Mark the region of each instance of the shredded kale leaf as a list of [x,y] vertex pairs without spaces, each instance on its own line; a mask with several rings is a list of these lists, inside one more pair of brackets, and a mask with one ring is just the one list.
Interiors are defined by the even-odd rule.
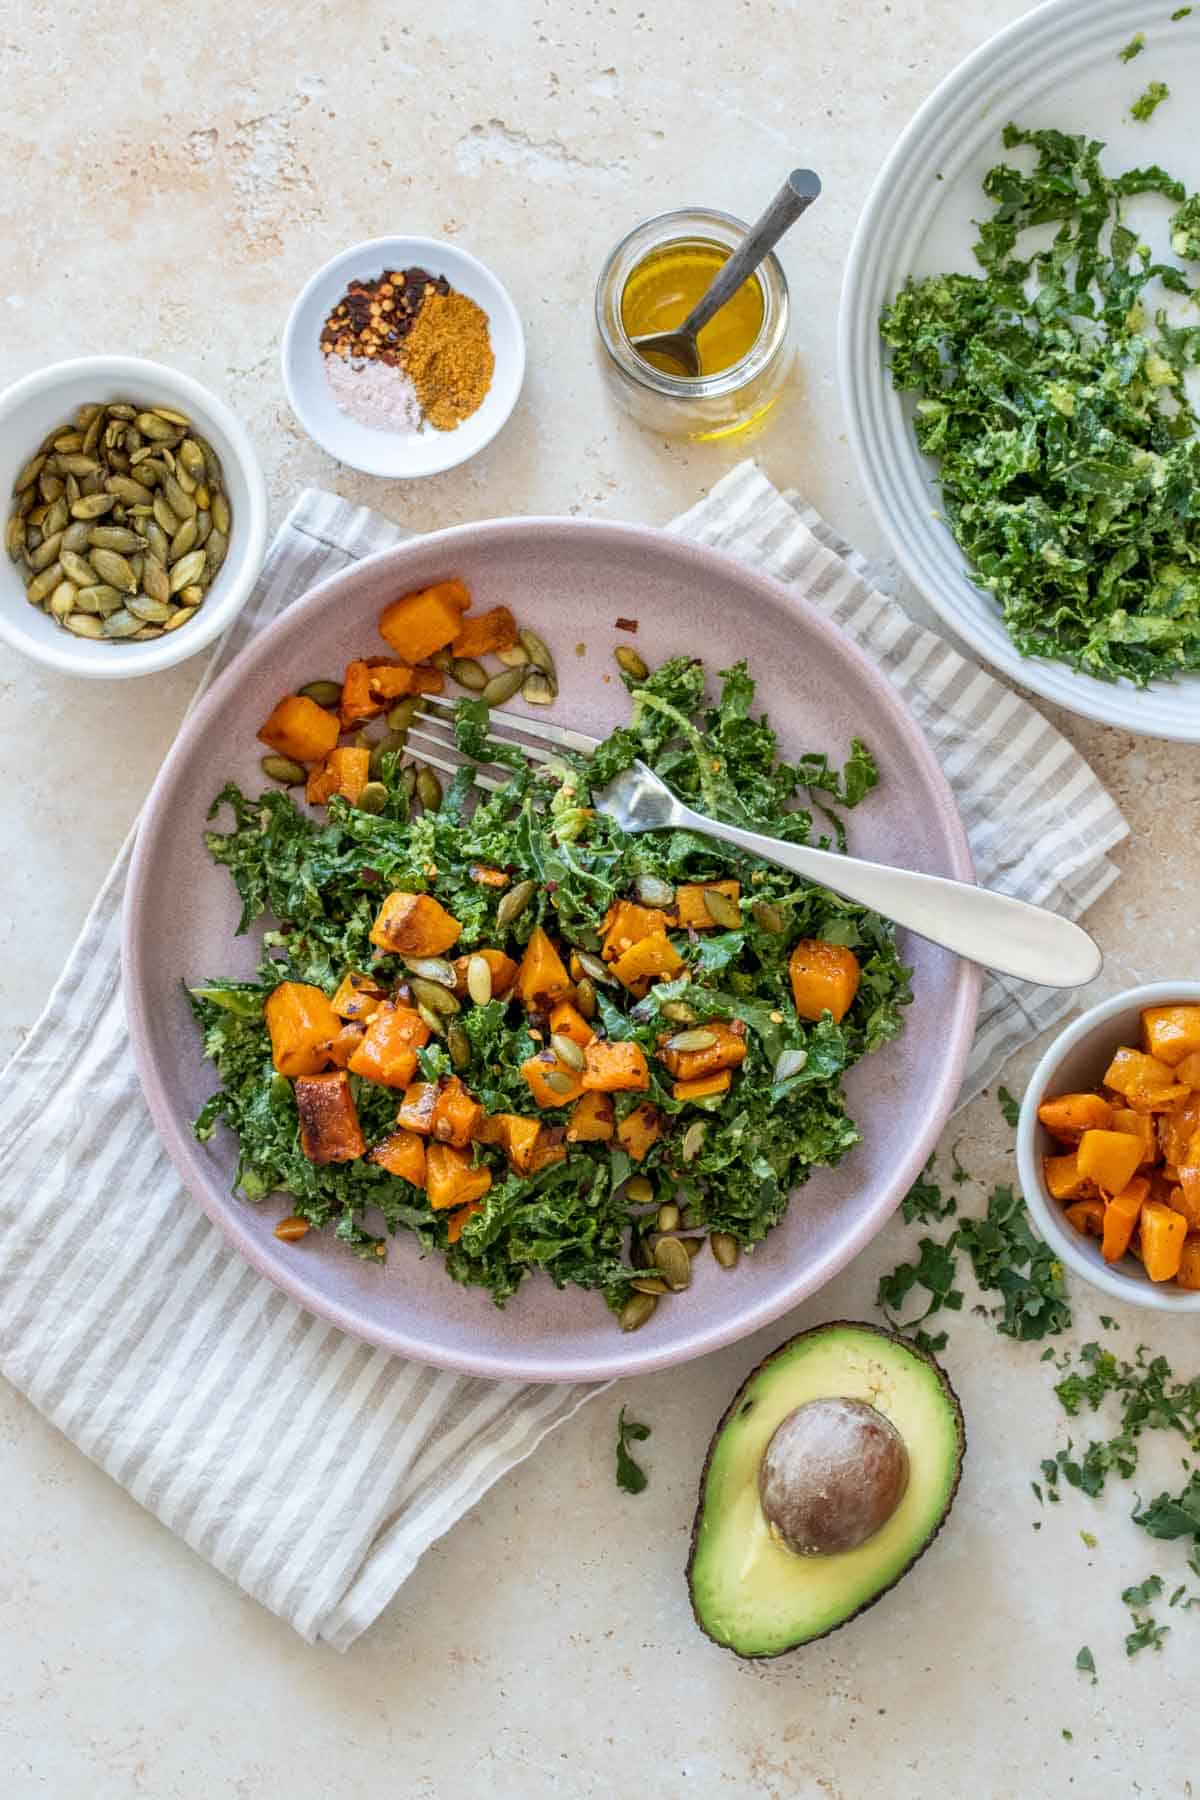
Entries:
[[630,1453],[629,1444],[637,1442],[644,1442],[651,1434],[651,1428],[647,1424],[626,1418],[625,1409],[622,1405],[618,1417],[616,1451],[616,1485],[623,1491],[636,1495],[646,1488],[648,1481],[646,1472]]
[[1169,97],[1169,88],[1165,83],[1155,80],[1150,82],[1143,94],[1130,106],[1131,116],[1140,122],[1148,122],[1159,105]]
[[993,207],[973,246],[980,274],[943,274],[908,282],[885,309],[881,321],[896,390],[915,395],[914,427],[920,448],[938,463],[944,513],[975,582],[994,596],[1014,644],[1024,655],[1052,658],[1095,677],[1145,683],[1200,667],[1200,440],[1183,378],[1200,360],[1200,326],[1173,322],[1147,291],[1151,285],[1190,298],[1193,285],[1176,263],[1159,263],[1122,217],[1124,200],[1150,194],[1173,203],[1172,244],[1178,257],[1200,256],[1200,200],[1156,165],[1109,176],[1101,165],[1101,142],[1052,130],[1029,132],[1010,124],[1002,135],[1005,149],[1033,151],[1033,168],[999,162],[985,176],[984,190]]
[[[753,714],[754,685],[743,663],[722,672],[719,698],[709,699],[702,664],[681,656],[631,688],[632,715],[590,761],[571,756],[540,770],[516,756],[511,782],[482,798],[467,775],[450,786],[438,810],[409,811],[398,753],[382,757],[388,805],[370,815],[335,797],[323,818],[304,812],[279,789],[253,797],[228,784],[214,800],[208,850],[237,886],[243,933],[269,914],[256,981],[213,979],[190,988],[191,1004],[221,1085],[194,1124],[202,1140],[225,1126],[239,1143],[235,1188],[250,1200],[284,1192],[295,1213],[367,1259],[384,1255],[388,1236],[405,1229],[443,1256],[453,1279],[486,1288],[501,1305],[531,1271],[600,1291],[615,1309],[631,1295],[630,1233],[637,1215],[623,1192],[630,1159],[602,1143],[572,1145],[568,1158],[530,1177],[512,1175],[500,1150],[475,1148],[494,1176],[484,1204],[449,1245],[445,1214],[431,1211],[421,1191],[364,1159],[319,1167],[303,1156],[292,1084],[273,1070],[262,1004],[281,979],[312,983],[331,995],[347,968],[369,970],[387,986],[405,973],[399,958],[377,952],[368,933],[389,890],[430,891],[463,927],[454,955],[486,944],[518,957],[537,923],[570,949],[597,953],[605,911],[644,874],[677,882],[735,877],[742,887],[739,927],[674,936],[686,969],[635,1003],[619,988],[600,990],[600,1017],[610,1038],[639,1042],[653,1071],[651,1092],[616,1095],[618,1118],[647,1098],[661,1110],[668,1127],[638,1168],[676,1194],[697,1229],[730,1233],[746,1251],[764,1239],[814,1168],[836,1164],[860,1140],[841,1086],[847,1069],[898,1034],[912,992],[889,925],[873,913],[711,839],[680,831],[628,836],[589,806],[590,793],[640,756],[683,798],[709,812],[785,840],[844,843],[843,814],[871,793],[878,775],[867,747],[856,741],[843,767],[818,754],[783,763],[770,722]],[[538,1112],[519,1066],[537,1048],[521,1008],[496,1000],[458,1015],[468,1057],[455,1068],[487,1112],[516,1112],[564,1125],[567,1109]],[[680,1103],[654,1054],[670,1001],[687,1001],[699,1020],[743,1020],[749,1052],[728,1093],[700,1103]],[[844,1020],[799,1018],[786,971],[791,946],[805,935],[852,947],[862,970],[859,992]],[[368,1147],[394,1129],[398,1094],[352,1075],[351,1084]],[[513,924],[497,927],[498,891],[472,878],[475,863],[536,882],[535,899]],[[486,708],[463,703],[457,737],[464,754],[485,758]],[[420,1053],[424,1079],[450,1071],[446,1051],[436,1042]],[[681,1137],[697,1119],[707,1127],[696,1155],[681,1158]],[[790,1074],[774,1079],[783,1051],[803,1053]]]
[[1121,61],[1128,62],[1132,60],[1145,49],[1145,32],[1138,32],[1118,53]]

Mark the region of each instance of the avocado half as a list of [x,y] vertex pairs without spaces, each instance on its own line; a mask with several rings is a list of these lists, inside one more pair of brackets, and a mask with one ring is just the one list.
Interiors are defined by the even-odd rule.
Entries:
[[[695,1620],[710,1639],[747,1659],[777,1656],[834,1631],[881,1598],[912,1567],[939,1532],[957,1492],[966,1442],[962,1410],[949,1380],[934,1359],[901,1336],[870,1324],[836,1321],[792,1337],[756,1367],[736,1395],[714,1433],[703,1470],[687,1568]],[[859,1547],[824,1555],[800,1555],[783,1544],[763,1513],[759,1482],[764,1457],[779,1426],[800,1408],[834,1399],[865,1402],[895,1428],[908,1455],[907,1485],[887,1520]]]

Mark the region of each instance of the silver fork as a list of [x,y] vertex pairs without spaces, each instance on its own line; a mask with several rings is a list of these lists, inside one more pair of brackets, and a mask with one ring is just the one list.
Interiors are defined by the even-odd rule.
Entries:
[[[628,833],[683,828],[726,842],[878,912],[898,924],[963,957],[1005,974],[1055,988],[1074,988],[1093,980],[1104,960],[1097,944],[1081,927],[1047,909],[967,882],[866,861],[805,845],[789,843],[708,818],[681,803],[649,768],[638,760],[606,787],[592,793],[592,803]],[[572,729],[492,709],[488,738],[499,746],[519,749],[531,762],[554,762],[554,747],[589,755],[598,748],[598,740]],[[450,774],[472,765],[457,752],[452,735],[457,702],[427,695],[408,735],[425,761]],[[488,791],[498,791],[510,776],[503,764],[477,768],[475,782]]]

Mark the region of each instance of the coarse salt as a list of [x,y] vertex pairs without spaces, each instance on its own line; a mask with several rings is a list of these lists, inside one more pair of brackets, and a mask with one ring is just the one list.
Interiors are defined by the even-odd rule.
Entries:
[[373,359],[351,358],[327,354],[324,358],[326,376],[338,408],[363,425],[380,431],[417,433],[422,427],[423,415],[412,380],[400,368]]

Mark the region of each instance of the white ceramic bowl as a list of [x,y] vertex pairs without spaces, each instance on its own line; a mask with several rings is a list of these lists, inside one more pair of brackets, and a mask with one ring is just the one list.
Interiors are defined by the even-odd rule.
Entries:
[[69,422],[79,404],[120,399],[147,406],[164,405],[186,413],[220,457],[233,519],[227,556],[197,615],[179,630],[147,642],[101,642],[75,637],[27,599],[19,570],[6,554],[0,557],[0,637],[18,651],[63,673],[97,679],[122,679],[146,675],[186,660],[214,639],[232,622],[248,597],[262,565],[267,541],[267,498],[262,472],[250,438],[227,405],[192,378],[162,365],[136,357],[98,356],[58,363],[22,379],[0,395],[0,492],[7,521],[13,481],[54,425]]
[[[406,480],[441,472],[461,464],[484,448],[507,422],[520,392],[525,372],[525,342],[519,315],[507,290],[484,263],[452,244],[424,237],[383,237],[361,243],[334,257],[310,279],[295,302],[285,329],[281,353],[284,385],[295,416],[311,437],[336,459],[364,473]],[[492,383],[480,408],[451,432],[425,427],[419,431],[392,432],[363,425],[338,408],[325,373],[319,335],[327,315],[343,297],[350,280],[374,280],[385,270],[417,266],[445,276],[452,287],[476,302],[487,313],[495,366]]]
[[1037,1119],[1038,1107],[1046,1097],[1096,1088],[1118,1045],[1140,1045],[1140,1012],[1143,1007],[1175,1003],[1200,1003],[1200,982],[1176,981],[1150,984],[1125,991],[1095,1006],[1072,1023],[1054,1040],[1037,1066],[1023,1096],[1017,1132],[1018,1173],[1029,1210],[1038,1231],[1069,1269],[1114,1299],[1157,1310],[1176,1313],[1200,1313],[1200,1293],[1150,1281],[1132,1255],[1111,1266],[1103,1260],[1097,1239],[1081,1237],[1066,1221],[1063,1206],[1051,1197],[1044,1182],[1042,1158],[1062,1150]]

